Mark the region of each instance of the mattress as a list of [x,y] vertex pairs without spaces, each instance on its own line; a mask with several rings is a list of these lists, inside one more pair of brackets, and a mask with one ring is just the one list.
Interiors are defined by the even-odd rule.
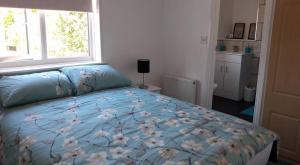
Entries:
[[267,164],[269,160],[270,155],[271,157],[272,146],[273,148],[273,143],[270,144],[263,150],[257,154],[250,160],[247,163],[247,165],[267,165]]
[[46,101],[2,110],[0,125],[0,156],[2,164],[12,165],[17,164],[61,164],[152,164],[163,164],[167,165],[178,164],[247,164],[274,142],[279,139],[276,134],[266,129],[254,125],[238,118],[191,104],[158,94],[135,88],[128,87],[97,92],[81,96]]

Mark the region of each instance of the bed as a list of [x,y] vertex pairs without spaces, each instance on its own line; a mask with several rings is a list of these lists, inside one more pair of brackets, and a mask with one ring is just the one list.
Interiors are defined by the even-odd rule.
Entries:
[[265,165],[269,159],[276,160],[277,156],[277,145],[279,138],[275,133],[235,117],[211,110],[172,98],[130,86],[132,82],[110,65],[89,65],[87,66],[78,66],[66,67],[46,72],[6,76],[0,77],[0,122],[0,164],[9,165],[78,165],[89,164],[93,165],[112,164],[147,164],[182,165],[188,164],[201,165],[208,165],[212,164],[221,165],[234,164],[249,165]]
[[204,164],[263,164],[267,161],[274,143],[277,139],[276,134],[263,128],[254,126],[250,123],[232,116],[204,108],[144,90],[132,87],[126,87],[94,92],[85,95],[55,99],[1,110],[1,158],[2,164],[39,164],[58,164],[62,165],[71,164],[163,164],[168,165],[193,164],[197,165]]

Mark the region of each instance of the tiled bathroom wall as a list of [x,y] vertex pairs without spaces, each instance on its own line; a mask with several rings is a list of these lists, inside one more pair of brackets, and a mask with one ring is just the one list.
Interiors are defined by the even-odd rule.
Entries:
[[261,41],[244,40],[230,39],[226,40],[227,39],[223,40],[219,40],[218,43],[219,46],[222,42],[226,47],[226,51],[233,51],[233,47],[236,46],[240,47],[239,48],[239,52],[245,52],[245,48],[248,46],[250,46],[252,49],[252,54],[254,54],[254,56],[259,57],[261,48]]

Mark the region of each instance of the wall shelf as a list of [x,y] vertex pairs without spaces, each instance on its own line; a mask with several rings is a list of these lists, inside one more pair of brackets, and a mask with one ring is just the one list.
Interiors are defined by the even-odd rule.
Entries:
[[240,39],[218,39],[218,41],[230,41],[243,42],[259,42],[262,40],[254,40]]

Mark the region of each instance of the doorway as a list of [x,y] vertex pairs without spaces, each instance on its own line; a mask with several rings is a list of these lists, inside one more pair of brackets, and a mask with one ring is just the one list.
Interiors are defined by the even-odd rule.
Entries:
[[[260,99],[262,95],[261,83],[257,82],[265,79],[262,77],[258,78],[258,71],[264,71],[265,67],[265,56],[266,54],[263,41],[262,40],[263,29],[271,24],[271,22],[265,22],[265,14],[267,3],[265,0],[222,0],[220,6],[220,10],[217,48],[214,52],[215,58],[213,62],[215,65],[213,76],[214,87],[211,88],[212,98],[212,109],[242,118],[251,122],[254,120],[258,123],[257,116],[259,119],[259,112],[254,111],[259,108],[260,100],[256,105],[255,100],[255,95],[258,95]],[[266,29],[264,33],[268,33],[270,29]]]

